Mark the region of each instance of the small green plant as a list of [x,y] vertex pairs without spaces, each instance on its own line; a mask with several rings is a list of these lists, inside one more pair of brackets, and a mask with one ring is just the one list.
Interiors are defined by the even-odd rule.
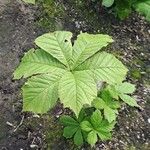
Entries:
[[[131,106],[140,107],[132,97],[127,94],[132,94],[135,90],[135,86],[132,84],[125,82],[124,83],[112,85],[106,84],[103,89],[99,90],[98,97],[93,100],[92,105],[91,107],[84,107],[81,112],[77,120],[76,116],[74,116],[70,119],[65,119],[68,118],[66,117],[71,118],[68,116],[61,117],[61,122],[64,126],[68,126],[64,128],[64,137],[68,138],[72,138],[74,135],[74,143],[77,145],[81,145],[85,142],[88,142],[93,147],[98,140],[99,139],[103,141],[110,139],[111,139],[111,133],[116,123],[116,119],[118,114],[118,110],[124,102]],[[80,138],[81,143],[76,142],[76,139]],[[80,135],[78,134],[76,135],[77,128],[79,131],[80,129]],[[89,110],[88,113],[85,111]],[[67,136],[70,135],[71,133],[71,136]],[[75,121],[70,121],[73,120]],[[76,137],[79,136],[78,138]]]
[[109,123],[107,120],[103,119],[102,114],[101,116],[101,111],[97,109],[97,110],[94,111],[91,116],[89,120],[85,121],[82,122],[81,125],[82,130],[87,132],[87,142],[92,146],[94,146],[97,141],[98,141],[98,137],[102,140],[104,141],[110,139],[111,137],[111,133],[110,133],[112,130],[115,124],[115,122],[113,122]]
[[120,19],[124,19],[129,16],[130,13],[135,10],[135,11],[139,12],[139,13],[144,15],[146,18],[146,20],[150,21],[150,0],[103,0],[102,3],[103,6],[108,7],[112,7],[113,5],[113,8],[115,11],[117,15]]
[[[29,78],[22,88],[23,94],[23,111],[31,111],[35,113],[46,113],[51,108],[55,106],[58,99],[58,97],[65,107],[70,108],[75,114],[72,119],[70,116],[65,116],[60,120],[65,126],[64,131],[64,135],[66,138],[70,138],[74,137],[75,144],[79,145],[83,144],[83,141],[86,141],[93,146],[97,142],[98,137],[103,140],[109,139],[112,135],[110,133],[115,124],[116,116],[121,105],[120,98],[126,103],[130,105],[139,107],[135,100],[129,96],[135,89],[134,85],[126,82],[122,83],[126,76],[127,68],[113,55],[103,51],[102,48],[106,47],[108,44],[114,42],[110,36],[102,34],[96,34],[80,33],[74,43],[73,45],[71,41],[72,33],[67,31],[57,31],[52,33],[47,33],[37,38],[34,43],[40,48],[29,50],[24,56],[20,64],[14,73],[14,79]],[[99,91],[97,87],[97,82],[105,83],[103,88]]]

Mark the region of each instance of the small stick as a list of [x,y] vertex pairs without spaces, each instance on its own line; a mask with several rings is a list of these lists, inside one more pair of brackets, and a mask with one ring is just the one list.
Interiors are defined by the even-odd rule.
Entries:
[[20,123],[14,130],[15,133],[17,130],[22,124],[24,120],[24,116],[23,116]]
[[13,127],[15,126],[11,123],[7,121],[6,124],[12,127]]

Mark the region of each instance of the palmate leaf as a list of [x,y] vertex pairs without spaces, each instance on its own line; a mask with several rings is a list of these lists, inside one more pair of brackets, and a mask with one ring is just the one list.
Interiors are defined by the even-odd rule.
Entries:
[[117,59],[111,54],[109,54],[105,52],[101,52],[96,54],[92,57],[87,60],[82,64],[76,68],[76,70],[81,71],[85,71],[93,73],[94,78],[98,81],[104,81],[110,84],[121,83],[125,78],[127,71],[128,71],[126,67]]
[[63,106],[68,107],[73,110],[77,117],[84,104],[88,104],[91,105],[91,103],[93,100],[97,95],[97,90],[95,82],[93,78],[88,74],[84,72],[80,73],[76,72],[70,73],[72,72],[67,72],[61,79],[59,85],[59,95],[61,102],[65,105]]
[[80,64],[100,50],[102,47],[106,47],[108,44],[113,42],[113,40],[110,36],[102,34],[95,34],[97,35],[85,33],[80,33],[80,35],[78,35],[77,40],[76,40],[74,45],[73,48],[73,55],[72,57],[73,61],[74,65],[73,63],[73,68],[75,68]]
[[35,40],[36,45],[43,49],[43,50],[47,52],[57,59],[62,63],[65,65],[69,68],[69,64],[72,57],[72,44],[70,38],[71,40],[72,34],[73,33],[66,31],[58,31],[51,33],[47,33],[39,37]]
[[[125,103],[126,103],[131,106],[140,107],[137,103],[135,99],[128,95],[126,94],[132,94],[135,90],[135,85],[131,84],[132,83],[122,82],[124,83],[113,85],[109,85],[107,88],[107,89],[113,98],[118,97],[117,98],[117,100],[119,96]],[[115,97],[114,96],[115,94]]]
[[107,92],[108,90],[112,98],[116,99],[117,101],[119,98],[118,91],[116,89],[114,85],[108,85],[106,88]]
[[22,89],[23,91],[23,111],[31,111],[37,113],[41,113],[41,114],[45,113],[51,108],[55,105],[58,98],[58,82],[62,75],[62,73],[60,72],[54,72],[50,74],[44,74],[31,77],[25,84]]
[[85,121],[81,122],[81,129],[84,131],[88,132],[87,140],[90,145],[91,143],[92,147],[97,141],[97,137],[98,135],[101,140],[106,140],[111,138],[111,133],[110,133],[114,127],[114,126],[116,122],[109,123],[107,120],[102,119],[101,113],[100,110],[95,110],[91,116],[91,117],[90,121]]
[[24,56],[18,68],[15,70],[14,75],[14,79],[20,79],[22,77],[26,78],[27,77],[37,74],[43,73],[60,72],[58,71],[62,72],[64,68],[65,68],[63,64],[62,64],[50,55],[44,51],[40,49],[36,50],[32,49],[30,49]]
[[79,146],[80,145],[84,144],[83,143],[83,137],[80,125],[80,121],[79,120],[81,119],[82,121],[83,117],[82,120],[81,118],[78,120],[76,120],[73,118],[69,116],[63,116],[60,118],[60,122],[65,126],[63,134],[64,137],[69,138],[75,137],[74,138],[74,143]]
[[126,94],[132,94],[135,90],[135,85],[132,84],[127,82],[125,82],[121,84],[118,84],[114,86],[116,91],[117,92],[119,97],[126,103],[131,106],[140,107],[137,103],[135,99],[128,95]]
[[[26,53],[22,60],[19,67],[15,70],[14,77],[16,79],[23,77],[25,78],[34,75],[34,77],[31,77],[23,88],[23,94],[24,102],[23,107],[25,111],[32,111],[38,113],[42,113],[46,112],[49,108],[53,107],[55,103],[57,98],[59,97],[64,106],[69,108],[73,110],[77,117],[79,113],[83,106],[87,104],[90,105],[93,100],[97,95],[97,89],[95,79],[98,80],[105,81],[111,84],[117,83],[122,81],[126,74],[127,70],[122,63],[113,56],[113,55],[102,52],[103,53],[98,52],[101,48],[106,46],[113,41],[111,37],[107,35],[98,34],[98,35],[83,33],[80,34],[75,42],[73,47],[71,42],[72,32],[63,31],[55,31],[57,32],[49,33],[45,34],[39,37],[35,41],[36,45],[42,49],[35,50],[33,49]],[[59,92],[57,94],[57,88]]]

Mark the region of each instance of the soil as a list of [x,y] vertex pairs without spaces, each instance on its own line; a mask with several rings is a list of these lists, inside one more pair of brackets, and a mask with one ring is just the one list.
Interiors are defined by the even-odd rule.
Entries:
[[[0,0],[0,149],[5,150],[28,150],[32,149],[47,150],[88,150],[92,149],[97,150],[146,150],[150,149],[150,86],[149,82],[150,72],[150,24],[144,18],[135,13],[133,13],[130,17],[123,21],[120,21],[107,11],[96,5],[86,4],[86,7],[78,4],[72,0],[59,0],[57,6],[59,5],[63,11],[53,14],[54,19],[53,28],[49,24],[45,26],[40,22],[43,15],[41,6],[26,5],[20,1]],[[56,30],[68,30],[73,32],[75,36],[81,31],[92,33],[103,33],[111,35],[115,41],[112,45],[106,49],[124,62],[128,67],[129,71],[127,79],[130,82],[136,84],[137,89],[134,94],[134,96],[137,100],[138,103],[143,109],[132,108],[125,105],[120,111],[118,122],[114,131],[112,140],[104,142],[99,141],[94,148],[90,148],[87,144],[81,147],[76,147],[71,140],[67,140],[62,137],[62,128],[58,120],[60,115],[68,110],[62,108],[61,104],[59,104],[51,111],[46,115],[40,116],[35,114],[22,112],[22,98],[20,89],[24,82],[24,80],[17,81],[13,80],[13,72],[19,63],[24,53],[29,49],[35,46],[33,42],[35,38],[43,33]],[[50,14],[46,16],[48,20],[51,17]]]

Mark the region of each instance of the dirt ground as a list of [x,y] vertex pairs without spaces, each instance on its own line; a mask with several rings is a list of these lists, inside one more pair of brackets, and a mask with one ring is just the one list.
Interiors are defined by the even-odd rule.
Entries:
[[94,150],[150,150],[150,23],[146,22],[144,18],[134,13],[127,19],[123,21],[120,21],[104,10],[101,10],[97,7],[87,4],[86,10],[82,10],[82,6],[77,6],[73,0],[59,0],[58,4],[61,4],[64,10],[63,15],[54,16],[55,25],[53,28],[49,25],[45,27],[38,23],[42,15],[38,6],[25,5],[19,1],[11,0],[0,0],[0,149],[5,150],[50,150],[90,150],[91,148],[86,144],[78,149],[70,140],[65,140],[62,136],[62,131],[58,119],[61,114],[65,111],[60,104],[46,115],[40,116],[30,113],[26,113],[22,112],[22,97],[20,93],[20,89],[24,81],[14,81],[12,73],[19,63],[20,60],[24,53],[30,48],[35,46],[33,42],[37,36],[49,31],[60,30],[67,30],[72,31],[75,35],[81,31],[86,31],[90,33],[103,33],[111,35],[115,41],[107,50],[115,55],[127,65],[129,72],[127,79],[130,82],[136,84],[137,89],[134,95],[138,103],[143,109],[141,110],[125,106],[120,110],[120,114],[118,118],[118,122],[114,131],[112,140],[104,142],[98,142]]

